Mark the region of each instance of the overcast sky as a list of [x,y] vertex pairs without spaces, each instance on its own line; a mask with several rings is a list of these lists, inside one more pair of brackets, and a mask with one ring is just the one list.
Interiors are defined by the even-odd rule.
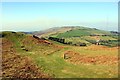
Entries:
[[118,3],[116,2],[3,2],[2,5],[2,30],[23,31],[36,31],[42,30],[53,27],[68,26],[79,26],[92,27],[105,30],[118,30]]

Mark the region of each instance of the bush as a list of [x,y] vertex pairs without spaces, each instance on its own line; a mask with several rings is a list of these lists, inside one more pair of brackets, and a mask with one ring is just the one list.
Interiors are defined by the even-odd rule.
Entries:
[[52,37],[50,37],[47,39],[59,42],[64,44],[65,43],[65,39],[63,39]]
[[80,46],[86,46],[86,43],[79,43]]
[[71,42],[67,42],[67,44],[71,45],[73,43]]

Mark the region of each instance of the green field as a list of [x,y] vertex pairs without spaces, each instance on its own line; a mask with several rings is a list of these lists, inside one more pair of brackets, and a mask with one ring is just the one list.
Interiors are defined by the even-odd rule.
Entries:
[[89,28],[91,29],[87,28],[79,28],[75,29],[68,31],[64,33],[58,34],[57,37],[62,38],[71,37],[75,37],[88,36],[93,34],[96,35],[102,35],[106,34],[107,35],[111,35],[111,33],[107,31],[100,30]]
[[[50,74],[54,74],[54,77],[59,78],[91,78],[89,77],[96,78],[104,78],[113,77],[117,77],[117,69],[118,71],[117,65],[113,65],[99,64],[98,65],[94,64],[77,64],[79,65],[72,64],[68,62],[63,59],[63,55],[66,50],[70,50],[78,52],[81,54],[94,56],[97,55],[110,55],[115,56],[117,55],[117,51],[103,51],[105,50],[98,51],[100,50],[96,51],[86,50],[84,48],[72,47],[66,47],[66,48],[59,50],[61,51],[56,51],[56,52],[50,55],[44,56],[46,55],[40,55],[45,52],[47,51],[39,52],[39,51],[27,53],[27,56],[29,56],[33,58],[33,59],[36,63],[37,64],[41,67],[42,67],[45,72]],[[111,71],[112,73],[108,72]]]

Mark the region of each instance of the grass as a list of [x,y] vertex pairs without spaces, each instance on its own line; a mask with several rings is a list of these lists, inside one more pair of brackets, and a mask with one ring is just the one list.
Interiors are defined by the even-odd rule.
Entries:
[[[60,78],[90,78],[90,77],[94,78],[98,78],[113,77],[117,77],[117,74],[116,76],[117,72],[116,74],[112,73],[117,71],[117,66],[113,65],[109,66],[103,65],[92,65],[94,64],[87,65],[83,64],[77,65],[72,64],[64,60],[62,56],[65,50],[64,49],[51,55],[47,55],[47,56],[35,54],[29,55],[32,59],[33,58],[37,65],[38,64],[41,68],[42,66],[43,71],[47,73],[52,74],[55,76],[53,77]],[[109,70],[113,72],[111,73],[109,73]],[[109,75],[110,74],[112,75]]]
[[103,34],[110,35],[111,35],[111,33],[107,31],[102,30],[98,30],[92,29],[93,30],[89,30],[87,31],[91,33],[90,34],[103,35]]
[[70,30],[72,31],[68,31],[64,33],[58,34],[57,38],[58,36],[59,38],[66,37],[73,37],[77,36],[77,37],[85,35],[85,36],[88,35],[89,35],[89,33],[83,30]]
[[78,46],[74,47],[76,46],[72,47],[71,45],[70,50],[73,51],[77,52],[83,55],[88,55],[92,56],[101,55],[108,55],[117,56],[118,54],[118,50],[116,49],[117,50],[112,50],[112,48],[101,48],[101,50],[99,46],[97,47],[98,46],[93,46],[89,47],[91,46],[83,47],[76,47]]
[[[106,40],[104,41],[113,40],[118,40],[118,36],[113,35],[112,33],[108,31],[100,30],[93,28],[78,27],[75,27],[75,28],[68,31],[61,33],[57,33],[52,35],[48,35],[50,36],[60,38],[64,38],[66,43],[67,41],[69,44],[69,42],[73,44],[86,43],[87,45],[91,45],[92,42],[92,44],[97,42],[95,41],[97,40]],[[102,45],[112,47],[117,46],[118,42],[111,42],[105,43],[107,42],[103,43],[105,42],[101,42]],[[110,35],[108,36],[89,36],[91,35]]]
[[56,37],[63,38],[70,37],[74,37],[87,36],[94,34],[97,35],[102,35],[106,34],[107,35],[111,35],[111,33],[107,31],[95,29],[89,28],[78,28],[76,29],[75,29],[68,31],[67,32],[58,34],[58,36]]
[[118,40],[109,36],[101,36],[99,37],[103,40]]
[[[80,47],[66,46],[67,47],[60,50],[61,51],[57,51],[53,54],[49,55],[44,55],[43,53],[45,52],[34,51],[30,53],[24,54],[32,58],[38,66],[42,67],[42,69],[45,73],[49,73],[50,74],[54,77],[59,78],[91,78],[89,77],[96,78],[104,78],[117,77],[117,72],[116,74],[117,68],[117,66],[115,65],[96,65],[92,64],[86,65],[88,64],[82,64],[76,65],[66,61],[63,59],[63,55],[65,51],[69,50],[73,51],[78,52],[81,54],[93,56],[98,55],[111,55],[115,56],[117,52],[118,51],[111,51],[113,52],[106,50],[107,51],[101,50],[102,51],[97,50],[93,51],[95,50],[86,50],[86,47],[82,47],[82,48]],[[39,47],[38,49],[40,49]],[[112,72],[109,72],[110,71]]]
[[89,42],[85,40],[80,38],[81,37],[72,37],[70,38],[65,38],[65,42],[72,42],[73,44],[80,43],[80,42],[83,43],[89,43]]

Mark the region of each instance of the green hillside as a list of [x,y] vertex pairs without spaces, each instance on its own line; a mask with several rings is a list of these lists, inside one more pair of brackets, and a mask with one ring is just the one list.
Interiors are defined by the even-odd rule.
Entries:
[[71,30],[60,33],[54,33],[56,34],[47,35],[50,37],[62,39],[64,39],[65,43],[64,41],[65,44],[78,45],[85,43],[87,45],[95,44],[98,39],[100,41],[100,45],[108,46],[110,47],[114,47],[118,45],[120,45],[120,43],[118,41],[118,35],[112,33],[108,31],[101,30],[94,28],[90,28],[82,27],[76,26],[78,27],[71,27]]
[[60,38],[64,37],[62,38],[71,37],[79,37],[83,36],[96,35],[111,35],[111,33],[107,31],[100,30],[92,28],[84,28],[80,29],[82,28],[78,28],[76,29],[75,29],[68,31],[64,33],[59,34],[56,36]]
[[[42,67],[35,63],[37,62],[33,60],[35,59],[31,59],[33,58],[37,58],[33,56],[31,56],[33,53],[39,55],[47,55],[53,53],[58,50],[60,49],[58,48],[53,47],[55,46],[49,45],[43,41],[42,40],[40,41],[32,37],[32,35],[22,33],[18,32],[5,31],[0,34],[1,35],[2,43],[0,43],[4,45],[2,46],[3,52],[2,53],[3,59],[3,63],[4,61],[3,65],[8,64],[5,66],[3,66],[3,73],[4,71],[3,77],[16,78],[43,78],[41,77],[45,78],[49,78],[53,75],[52,74],[44,73],[44,70],[42,70]],[[25,61],[20,64],[20,60],[23,61]],[[27,68],[27,67],[30,68],[30,72]],[[25,67],[26,65],[26,68],[23,68],[21,67]],[[24,72],[27,70],[28,70],[28,72]],[[13,64],[11,63],[12,61],[13,63]],[[14,63],[16,65],[13,65]],[[8,60],[11,59],[10,61]],[[11,66],[12,64],[12,67],[9,66]],[[9,68],[4,68],[7,67]]]

